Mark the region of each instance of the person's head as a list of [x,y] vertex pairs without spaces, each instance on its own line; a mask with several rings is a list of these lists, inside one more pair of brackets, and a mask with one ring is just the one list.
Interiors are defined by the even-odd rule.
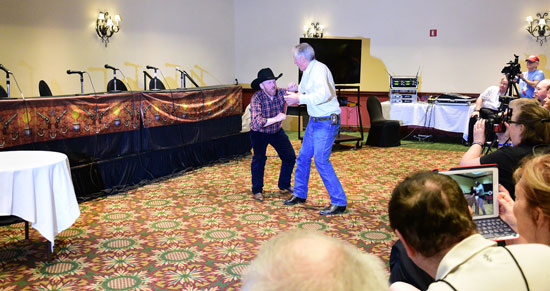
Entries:
[[387,275],[382,261],[373,255],[364,253],[349,243],[323,234],[319,232],[300,229],[284,232],[272,238],[263,244],[256,258],[252,261],[244,275],[242,290],[299,290],[303,291],[314,290],[384,290],[388,288]]
[[269,68],[263,68],[258,72],[257,77],[251,84],[251,88],[257,90],[262,89],[267,95],[271,96],[275,96],[277,92],[276,80],[282,76],[282,73],[275,77],[271,69]]
[[300,43],[293,48],[294,62],[298,67],[299,67],[300,71],[305,71],[310,62],[315,59],[315,55],[313,47],[307,43]]
[[547,95],[545,99],[544,98],[543,107],[546,109],[550,111],[550,87],[548,91],[547,90]]
[[518,105],[514,104],[510,124],[508,128],[512,142],[515,146],[521,144],[529,145],[550,144],[550,111],[540,106],[538,101],[529,98],[530,101],[523,101],[524,105]]
[[536,55],[531,55],[527,58],[525,59],[528,72],[532,72],[536,70],[538,68],[539,62],[539,57]]
[[505,94],[508,86],[508,79],[505,77],[503,77],[500,81],[499,87],[499,91],[503,94]]
[[516,199],[513,210],[515,216],[517,220],[518,233],[530,243],[539,243],[550,244],[549,238],[550,236],[550,153],[543,155],[539,155],[523,161],[514,174],[514,178],[517,182],[515,188]]
[[427,171],[421,171],[413,174],[398,184],[392,193],[389,204],[389,218],[392,229],[396,231],[406,244],[424,257],[428,258],[439,255],[467,237],[476,232],[476,227],[473,221],[467,202],[459,185],[449,176]]
[[535,98],[542,104],[540,105],[544,105],[546,96],[547,96],[548,90],[550,86],[550,79],[545,79],[541,81],[535,86],[534,94],[534,98]]

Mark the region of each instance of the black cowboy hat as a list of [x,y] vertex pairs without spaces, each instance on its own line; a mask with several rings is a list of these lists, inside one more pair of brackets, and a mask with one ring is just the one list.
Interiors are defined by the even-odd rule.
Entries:
[[276,80],[280,78],[283,74],[279,74],[279,76],[275,77],[271,69],[269,68],[264,68],[259,71],[257,75],[258,77],[254,80],[252,81],[251,86],[252,89],[259,90],[260,86],[259,85],[263,82],[267,80]]

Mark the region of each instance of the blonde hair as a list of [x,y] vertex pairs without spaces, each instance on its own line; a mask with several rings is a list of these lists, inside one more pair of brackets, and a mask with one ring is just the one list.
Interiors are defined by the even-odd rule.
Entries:
[[295,291],[331,290],[335,291],[354,290],[388,290],[388,284],[387,273],[381,260],[376,256],[364,253],[349,243],[323,234],[319,232],[300,229],[296,229],[279,234],[263,244],[257,256],[249,266],[244,276],[242,290],[258,290],[267,291],[282,290]]
[[517,184],[521,178],[522,180],[521,186],[525,191],[525,198],[530,208],[534,208],[536,207],[540,208],[546,217],[550,218],[550,154],[545,154],[543,155],[536,155],[528,159],[525,159],[514,173],[514,178]]

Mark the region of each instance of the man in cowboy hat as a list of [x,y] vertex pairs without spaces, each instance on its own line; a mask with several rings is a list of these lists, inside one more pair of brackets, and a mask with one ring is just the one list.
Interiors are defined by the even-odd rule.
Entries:
[[253,156],[251,164],[252,184],[252,188],[253,198],[258,201],[263,201],[263,181],[265,164],[267,159],[266,154],[266,150],[269,143],[277,152],[282,162],[278,183],[279,189],[284,192],[292,193],[292,188],[290,184],[292,172],[295,164],[296,156],[288,137],[282,127],[282,121],[286,119],[286,109],[287,105],[284,99],[287,90],[277,88],[276,80],[282,76],[282,72],[276,78],[270,68],[263,68],[258,72],[257,77],[251,84],[252,89],[258,90],[252,97],[250,105],[251,120],[250,127],[250,136],[253,149]]
[[526,60],[527,72],[522,73],[518,75],[519,79],[519,92],[522,98],[533,98],[535,88],[539,82],[545,78],[543,71],[537,69],[539,64],[539,57],[536,55],[530,55]]

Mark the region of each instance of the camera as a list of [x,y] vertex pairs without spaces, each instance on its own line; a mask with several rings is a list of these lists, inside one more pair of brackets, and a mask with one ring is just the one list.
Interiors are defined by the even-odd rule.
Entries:
[[505,132],[506,128],[504,123],[507,123],[510,119],[510,115],[512,110],[510,109],[508,114],[504,115],[504,114],[500,112],[491,116],[490,117],[486,119],[485,128],[485,132],[487,141],[493,141],[496,133],[501,133]]
[[521,73],[521,66],[518,61],[519,56],[514,54],[514,61],[512,61],[508,62],[506,66],[502,69],[501,73],[505,74],[508,80],[509,81],[519,74]]
[[518,98],[518,97],[509,96],[501,95],[499,98],[500,105],[497,113],[489,115],[486,120],[485,127],[485,133],[487,141],[494,141],[496,137],[495,133],[502,133],[506,131],[505,123],[509,123],[512,115],[512,110],[509,106],[510,102]]

